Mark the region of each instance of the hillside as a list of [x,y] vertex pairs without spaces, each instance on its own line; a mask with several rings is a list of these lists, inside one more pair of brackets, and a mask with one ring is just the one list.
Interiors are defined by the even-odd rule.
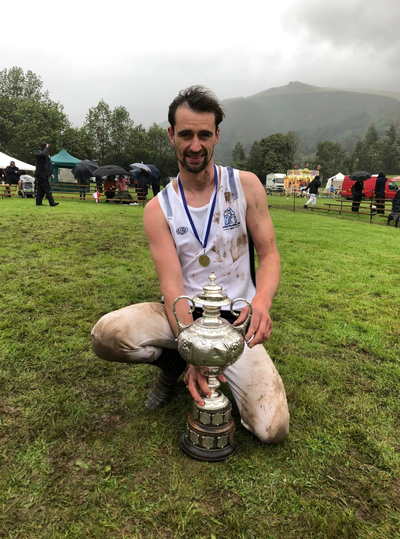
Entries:
[[295,131],[302,140],[305,154],[314,153],[318,141],[333,140],[341,142],[346,149],[351,150],[358,139],[363,136],[370,123],[374,122],[379,132],[383,132],[391,122],[400,123],[400,101],[394,97],[361,92],[321,88],[297,82],[291,82],[287,86],[269,89],[248,97],[223,100],[222,104],[226,113],[226,117],[222,125],[222,135],[215,153],[217,159],[226,162],[230,160],[232,149],[238,140],[248,149],[254,141],[277,132]]
[[390,97],[397,100],[398,101],[400,101],[400,92],[392,91],[375,90],[367,89],[358,89],[354,90],[350,89],[347,89],[347,91],[357,92],[361,93],[365,93]]

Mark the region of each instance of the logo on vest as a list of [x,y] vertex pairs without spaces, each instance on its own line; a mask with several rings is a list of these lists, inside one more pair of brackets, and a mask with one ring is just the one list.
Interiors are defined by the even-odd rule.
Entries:
[[224,211],[224,223],[223,230],[238,228],[236,227],[240,226],[240,222],[238,222],[235,212],[229,207]]
[[186,227],[179,227],[176,229],[176,233],[179,235],[183,235],[187,233],[188,232],[188,228]]

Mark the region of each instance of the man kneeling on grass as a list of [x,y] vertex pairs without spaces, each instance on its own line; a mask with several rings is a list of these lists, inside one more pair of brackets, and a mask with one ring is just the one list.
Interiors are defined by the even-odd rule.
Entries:
[[[286,438],[289,428],[289,416],[284,386],[279,374],[262,344],[271,335],[272,323],[269,312],[280,279],[280,261],[264,188],[259,180],[254,174],[214,165],[213,152],[220,135],[219,124],[223,121],[224,114],[218,101],[213,94],[202,87],[191,87],[181,92],[169,106],[169,138],[175,149],[179,170],[178,177],[147,204],[144,215],[144,225],[165,303],[148,303],[132,305],[108,314],[101,318],[92,331],[93,350],[101,358],[111,361],[152,364],[162,369],[160,375],[146,402],[146,408],[153,410],[169,401],[178,378],[187,367],[177,350],[177,326],[172,310],[173,301],[180,295],[194,296],[202,291],[213,268],[219,284],[232,298],[241,297],[252,303],[253,315],[245,338],[248,343],[242,356],[238,361],[226,369],[224,378],[228,383],[239,409],[242,424],[262,441],[268,443],[279,443]],[[184,379],[192,396],[200,405],[204,404],[202,395],[211,393],[205,379],[190,365]],[[189,324],[202,313],[197,308],[192,316],[182,300],[176,307],[179,318],[184,324]],[[254,257],[253,241],[256,248],[259,263],[256,280],[252,278],[252,261]],[[236,324],[245,321],[248,308],[243,308]],[[221,315],[230,320],[230,311],[224,310]]]

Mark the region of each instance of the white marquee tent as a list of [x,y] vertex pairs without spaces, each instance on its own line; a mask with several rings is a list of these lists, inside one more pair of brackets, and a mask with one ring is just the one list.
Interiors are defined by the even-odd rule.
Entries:
[[332,177],[327,180],[327,182],[324,193],[329,193],[332,185],[333,184],[335,190],[341,189],[343,181],[345,176],[341,173],[339,171],[339,173]]
[[1,152],[0,153],[0,169],[3,169],[10,165],[10,162],[14,160],[16,167],[23,171],[35,171],[35,166],[31,165]]

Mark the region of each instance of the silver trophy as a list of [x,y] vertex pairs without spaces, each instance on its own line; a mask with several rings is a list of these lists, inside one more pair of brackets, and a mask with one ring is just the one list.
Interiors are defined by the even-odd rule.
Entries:
[[[236,453],[236,447],[234,443],[234,421],[231,416],[231,404],[227,397],[219,390],[220,383],[217,378],[243,354],[245,344],[244,336],[252,314],[252,308],[247,300],[240,298],[231,301],[226,294],[222,294],[222,287],[216,284],[216,277],[213,271],[209,277],[210,283],[203,287],[203,293],[191,298],[185,295],[177,297],[173,305],[173,311],[178,327],[178,349],[181,356],[189,364],[194,365],[197,371],[206,377],[212,396],[203,398],[204,406],[200,406],[194,400],[193,408],[188,417],[185,433],[181,436],[181,444],[184,451],[191,456],[200,460],[213,461],[223,460]],[[179,321],[176,311],[176,304],[180,299],[185,299],[192,303],[192,307],[189,313],[193,312],[196,304],[202,305],[203,316],[189,325],[184,325]],[[232,315],[239,316],[233,309],[234,304],[240,301],[245,302],[249,308],[248,316],[242,324],[234,326],[220,316],[222,306],[229,305]]]

